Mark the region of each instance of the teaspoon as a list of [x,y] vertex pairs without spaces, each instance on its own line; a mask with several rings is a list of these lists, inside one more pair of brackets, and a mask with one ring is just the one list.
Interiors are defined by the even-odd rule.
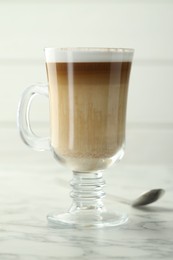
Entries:
[[107,195],[108,198],[116,199],[119,202],[124,204],[131,205],[133,207],[138,207],[147,205],[152,203],[158,200],[159,199],[164,195],[165,191],[164,189],[154,189],[147,191],[143,193],[136,199],[132,201],[131,201],[127,199],[112,195],[108,194]]
[[165,191],[164,189],[154,189],[150,190],[141,194],[140,196],[131,203],[131,206],[136,207],[144,206],[152,203],[156,201],[162,197],[164,195]]

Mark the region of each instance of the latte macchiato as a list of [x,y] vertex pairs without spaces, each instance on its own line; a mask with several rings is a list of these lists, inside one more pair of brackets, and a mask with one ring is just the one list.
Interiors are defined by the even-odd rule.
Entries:
[[[128,86],[132,59],[133,59],[133,49],[117,48],[92,48],[45,48],[45,53],[48,84],[34,84],[25,89],[19,104],[17,119],[21,137],[26,144],[35,150],[41,151],[48,150],[53,152],[56,160],[73,171],[73,178],[70,183],[72,188],[71,195],[73,202],[68,212],[61,214],[57,212],[52,213],[47,216],[49,222],[59,228],[96,228],[116,226],[126,223],[128,219],[126,215],[115,212],[111,209],[107,210],[102,200],[105,195],[103,187],[105,183],[102,172],[114,163],[121,159],[124,153],[126,110]],[[50,112],[51,137],[38,137],[32,130],[30,120],[30,113],[31,101],[38,95],[43,95],[49,97]]]
[[57,58],[51,59],[51,55],[47,58],[46,63],[49,86],[51,127],[51,145],[56,157],[65,162],[73,170],[86,172],[106,168],[112,164],[117,158],[122,157],[124,144],[125,133],[126,110],[128,86],[131,64],[131,60],[124,56],[123,57],[115,55],[111,59],[105,55],[98,56],[96,52],[95,58],[93,54],[91,61],[87,55],[87,60],[79,54],[71,61],[62,56]]

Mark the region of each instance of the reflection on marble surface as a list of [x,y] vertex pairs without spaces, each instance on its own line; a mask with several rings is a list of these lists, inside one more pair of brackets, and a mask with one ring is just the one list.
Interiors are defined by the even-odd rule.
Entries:
[[[72,176],[68,171],[56,163],[49,153],[41,153],[33,152],[23,145],[14,130],[1,130],[0,168],[0,259],[5,260],[28,260],[87,259],[103,260],[110,259],[172,259],[173,249],[173,165],[160,164],[148,165],[128,164],[124,163],[114,166],[105,172],[107,198],[106,201],[112,208],[127,212],[129,216],[129,222],[125,225],[120,227],[99,229],[100,230],[80,230],[56,228],[52,226],[48,225],[46,218],[47,213],[56,209],[57,211],[62,212],[67,210],[71,202],[69,195],[70,190],[69,183]],[[166,193],[163,198],[156,203],[145,208],[137,209],[116,201],[116,197],[126,198],[132,200],[142,192],[148,189],[159,187],[166,189]]]

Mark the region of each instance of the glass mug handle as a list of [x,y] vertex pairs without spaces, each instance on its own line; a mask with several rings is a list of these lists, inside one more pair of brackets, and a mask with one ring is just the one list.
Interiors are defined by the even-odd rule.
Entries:
[[50,138],[48,137],[38,137],[33,131],[31,127],[30,120],[30,111],[32,100],[38,95],[42,95],[48,97],[48,85],[39,83],[30,86],[25,89],[19,103],[17,115],[17,123],[20,133],[21,137],[24,142],[25,143],[33,149],[39,151],[46,151],[51,149],[50,142]]

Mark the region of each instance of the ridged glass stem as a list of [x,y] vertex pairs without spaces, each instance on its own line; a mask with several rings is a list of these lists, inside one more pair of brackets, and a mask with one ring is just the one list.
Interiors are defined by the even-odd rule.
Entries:
[[89,173],[73,172],[73,178],[71,182],[72,190],[70,194],[73,200],[73,203],[69,211],[70,212],[72,212],[78,210],[103,210],[103,204],[102,199],[105,195],[105,193],[103,190],[104,184],[105,186],[105,180],[104,182],[102,172]]

